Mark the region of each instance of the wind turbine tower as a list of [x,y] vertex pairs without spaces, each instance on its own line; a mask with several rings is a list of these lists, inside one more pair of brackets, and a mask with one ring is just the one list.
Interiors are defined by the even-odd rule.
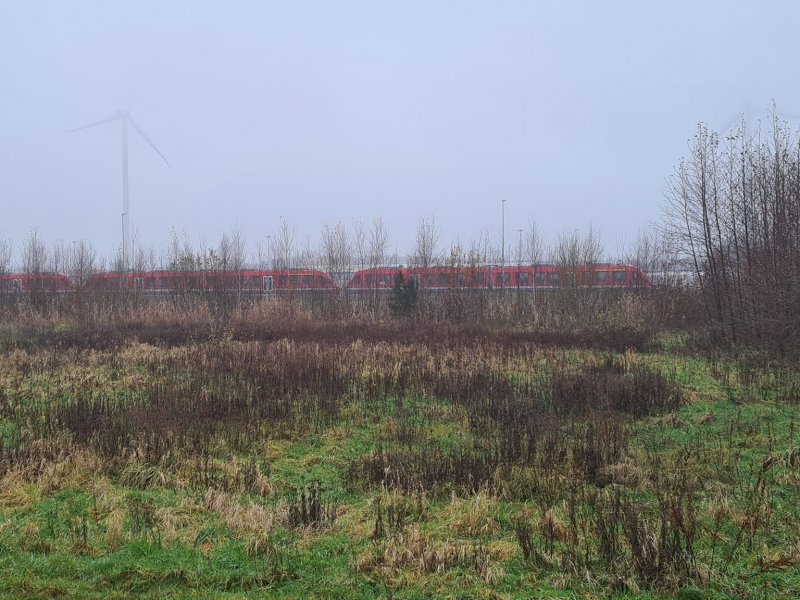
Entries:
[[105,118],[68,131],[74,132],[114,121],[122,121],[122,168],[123,190],[122,219],[122,270],[128,270],[130,259],[132,253],[129,205],[128,164],[128,129],[129,125],[148,143],[171,169],[171,166],[164,155],[155,145],[131,116],[129,110],[117,110],[116,112]]

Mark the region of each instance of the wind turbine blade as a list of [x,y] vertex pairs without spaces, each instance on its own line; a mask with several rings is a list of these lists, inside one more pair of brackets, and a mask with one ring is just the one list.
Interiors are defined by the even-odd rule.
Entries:
[[123,118],[119,111],[118,111],[107,117],[102,119],[74,129],[68,130],[68,132],[73,132],[103,124],[117,120],[119,120]]
[[131,125],[144,140],[150,144],[150,145],[158,154],[164,161],[167,165],[167,166],[171,168],[170,164],[164,155],[149,138],[138,124],[128,115],[128,120]]

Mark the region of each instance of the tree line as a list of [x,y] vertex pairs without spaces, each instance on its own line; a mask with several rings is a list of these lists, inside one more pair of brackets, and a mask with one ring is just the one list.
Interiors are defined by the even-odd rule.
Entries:
[[[272,269],[317,268],[334,275],[348,273],[360,269],[403,264],[415,267],[427,267],[435,265],[457,266],[500,265],[504,255],[506,265],[528,265],[549,262],[572,268],[604,261],[604,248],[599,234],[590,227],[586,232],[571,230],[560,235],[552,247],[546,247],[536,222],[532,220],[514,243],[503,252],[487,230],[467,244],[456,241],[446,246],[441,243],[440,229],[433,214],[419,219],[412,247],[405,255],[392,249],[389,230],[381,218],[376,216],[368,226],[359,220],[349,227],[341,222],[324,225],[315,244],[310,238],[299,240],[294,226],[283,220],[274,234],[258,240],[251,248],[239,226],[223,233],[215,245],[204,240],[193,241],[190,236],[173,230],[164,249],[145,248],[133,241],[130,263],[124,266],[120,250],[111,258],[102,257],[91,242],[80,240],[69,242],[63,239],[47,243],[33,227],[18,246],[0,233],[0,273],[21,272],[32,274],[55,272],[67,274],[80,286],[95,271],[140,271],[177,270],[237,271],[247,268]],[[660,251],[663,246],[653,231],[649,230],[618,255],[619,259],[654,273],[664,269]]]
[[767,127],[751,127],[743,118],[730,134],[721,137],[701,123],[691,142],[689,156],[681,160],[670,180],[667,192],[665,228],[677,251],[686,259],[698,282],[705,311],[719,336],[732,342],[764,342],[796,345],[800,339],[800,313],[797,309],[800,298],[800,140],[774,112]]

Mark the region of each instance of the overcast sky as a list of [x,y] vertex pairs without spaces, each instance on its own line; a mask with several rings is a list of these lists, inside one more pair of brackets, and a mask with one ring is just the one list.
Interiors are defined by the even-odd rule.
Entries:
[[126,107],[172,164],[170,170],[143,140],[130,137],[131,218],[141,244],[164,247],[172,229],[215,244],[223,231],[239,225],[251,246],[277,231],[282,217],[295,226],[299,237],[317,240],[322,225],[381,217],[389,228],[391,249],[409,250],[420,216],[435,214],[443,246],[458,238],[466,244],[484,229],[500,240],[502,199],[506,199],[506,236],[509,246],[533,217],[548,240],[576,228],[600,231],[608,254],[660,217],[665,185],[700,120],[721,129],[746,110],[751,121],[763,116],[775,99],[779,113],[800,114],[800,81],[795,70],[800,51],[800,1],[492,1],[367,1],[111,2],[3,0],[0,4],[0,232],[18,244],[35,225],[44,239],[93,240],[100,254],[110,255],[120,243],[121,184],[121,127],[117,122],[72,133],[66,132]]

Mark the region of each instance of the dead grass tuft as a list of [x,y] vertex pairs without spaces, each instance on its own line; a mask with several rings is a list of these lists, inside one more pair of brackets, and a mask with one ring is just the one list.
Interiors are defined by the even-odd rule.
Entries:
[[229,494],[210,488],[205,493],[204,502],[205,508],[219,517],[229,529],[243,536],[262,536],[265,541],[278,525],[287,521],[285,510],[266,507],[249,502],[243,504]]
[[496,516],[499,510],[498,502],[496,498],[489,495],[487,491],[483,490],[464,500],[453,496],[450,503],[443,512],[443,517],[449,523],[449,527],[457,536],[466,537],[483,536],[498,532],[498,524]]

